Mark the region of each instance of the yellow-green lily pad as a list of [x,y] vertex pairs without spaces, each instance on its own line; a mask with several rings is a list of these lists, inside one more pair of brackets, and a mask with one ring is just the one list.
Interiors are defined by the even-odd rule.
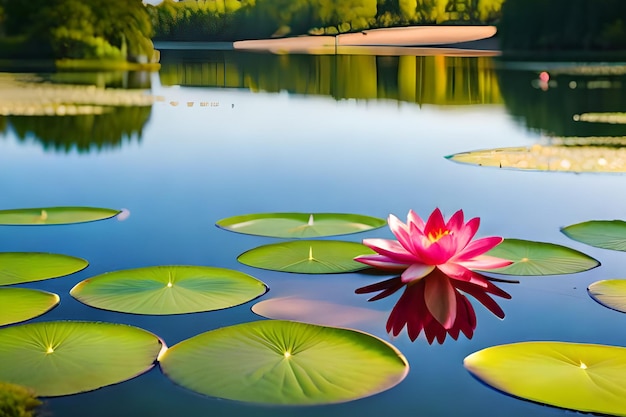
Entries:
[[22,322],[40,316],[58,305],[60,301],[60,297],[56,294],[39,290],[23,288],[0,288],[0,326]]
[[536,144],[530,147],[520,147],[500,148],[463,152],[448,156],[445,158],[459,163],[487,167],[528,171],[542,171],[588,173],[621,173],[626,172],[626,149],[613,146],[578,146],[544,145]]
[[524,342],[490,347],[474,353],[465,358],[464,365],[472,374],[485,383],[505,393],[528,400],[553,406],[589,413],[596,413],[620,416],[626,416],[626,348],[602,345],[556,342]]
[[608,280],[603,280],[592,283],[588,287],[588,293],[594,300],[608,308],[621,312],[626,313],[626,279],[612,279]]
[[157,266],[110,272],[84,280],[76,285],[70,292],[73,297],[85,304],[102,309],[129,313],[158,315],[181,314],[222,309],[242,304],[260,296],[267,291],[267,286],[262,282],[249,275],[231,269],[199,266]]
[[308,238],[340,235],[361,232],[381,227],[387,223],[384,219],[357,214],[337,213],[257,213],[230,217],[219,220],[215,225],[230,231],[248,234],[272,237],[289,238]]
[[106,219],[116,216],[121,211],[107,208],[83,207],[43,207],[41,208],[28,208],[18,209],[0,210],[0,225],[50,225],[67,224],[89,222]]
[[37,281],[64,276],[80,271],[88,266],[88,262],[83,259],[66,255],[58,254],[34,252],[0,252],[0,285],[7,285]]
[[362,243],[340,241],[320,240],[297,240],[266,245],[247,251],[238,257],[239,262],[252,267],[284,272],[314,274],[337,273],[351,272],[366,269],[367,265],[354,261],[355,256],[376,253]]
[[93,322],[60,321],[62,322],[41,322],[11,326],[0,329],[0,381],[26,386],[34,390],[37,395],[42,397],[67,395],[88,391],[127,380],[139,375],[153,367],[160,352],[164,347],[164,343],[155,335],[139,328],[120,324]]
[[204,395],[246,402],[289,405],[308,405],[346,402],[375,394],[391,388],[403,380],[408,371],[408,362],[398,350],[383,340],[358,331],[281,320],[267,320],[241,324],[210,331],[181,342],[168,349],[160,358],[162,372],[179,385]]

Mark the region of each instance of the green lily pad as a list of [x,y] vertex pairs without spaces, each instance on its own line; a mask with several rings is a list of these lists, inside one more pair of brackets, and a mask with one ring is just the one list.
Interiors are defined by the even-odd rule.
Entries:
[[465,358],[464,365],[475,376],[487,384],[505,393],[528,400],[553,406],[584,412],[626,416],[626,387],[624,383],[626,372],[626,348],[600,345],[557,342],[525,342],[491,347],[474,353]]
[[356,256],[376,253],[369,248],[359,243],[340,241],[312,240],[299,240],[266,245],[245,252],[238,257],[238,261],[246,265],[258,268],[285,272],[315,274],[342,273],[366,269],[366,265],[353,260]]
[[56,294],[38,290],[22,288],[0,288],[0,326],[21,322],[40,316],[58,305],[60,301],[60,297]]
[[32,252],[0,252],[0,285],[7,285],[37,281],[60,277],[74,273],[84,269],[88,266],[88,262],[83,259],[65,255],[59,254]]
[[322,404],[346,402],[375,394],[387,390],[402,381],[408,372],[408,363],[401,353],[391,345],[373,336],[356,331],[288,321],[268,320],[241,324],[210,331],[181,342],[167,350],[160,359],[161,371],[177,384],[204,395],[255,403],[301,405]]
[[548,243],[514,239],[506,239],[486,254],[509,260],[514,263],[502,268],[489,270],[488,272],[511,275],[524,276],[535,276],[569,274],[585,271],[600,266],[599,262],[586,254],[564,246]]
[[626,313],[626,279],[612,279],[610,280],[604,280],[595,282],[589,285],[588,292],[594,300],[608,308],[621,312]]
[[216,225],[224,229],[240,233],[272,237],[289,238],[306,238],[331,236],[355,233],[382,227],[387,223],[384,219],[355,214],[331,213],[259,213],[231,217],[219,220]]
[[161,315],[189,313],[222,309],[242,304],[260,296],[267,291],[267,286],[262,282],[242,272],[221,268],[197,266],[157,266],[111,272],[87,279],[77,284],[70,292],[72,296],[83,303],[96,308],[129,313]]
[[7,327],[0,329],[0,381],[31,387],[38,396],[59,396],[88,391],[127,380],[139,375],[153,367],[159,353],[164,347],[163,342],[155,335],[139,328],[119,324],[95,322],[40,322]]
[[0,210],[0,225],[46,225],[67,224],[88,222],[106,219],[117,215],[121,211],[104,208],[82,207],[45,207],[43,208],[30,208],[20,209]]
[[562,233],[574,240],[596,247],[620,251],[626,251],[626,222],[619,220],[603,221],[597,220],[580,223],[568,226],[561,229]]

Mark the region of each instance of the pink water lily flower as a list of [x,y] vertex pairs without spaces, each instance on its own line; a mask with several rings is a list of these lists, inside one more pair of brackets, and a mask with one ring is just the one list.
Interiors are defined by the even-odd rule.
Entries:
[[473,270],[489,270],[511,265],[511,261],[484,254],[503,241],[502,237],[488,237],[472,240],[478,230],[480,218],[473,218],[465,223],[463,211],[459,210],[446,222],[440,210],[436,208],[425,223],[413,210],[409,211],[406,224],[393,215],[388,216],[388,224],[397,240],[379,239],[364,239],[363,244],[374,250],[378,254],[358,256],[355,260],[374,267],[401,273],[401,281],[407,284],[423,278],[436,268],[450,278],[484,286],[484,280],[476,279]]

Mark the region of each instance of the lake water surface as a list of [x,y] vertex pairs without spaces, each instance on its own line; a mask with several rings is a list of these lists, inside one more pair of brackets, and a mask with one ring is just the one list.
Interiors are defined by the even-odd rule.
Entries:
[[[169,346],[211,329],[260,319],[250,308],[259,300],[221,311],[173,316],[141,316],[93,309],[73,299],[68,291],[81,280],[110,271],[156,265],[203,265],[237,269],[264,281],[271,290],[260,299],[293,296],[374,310],[373,318],[350,325],[389,341],[405,355],[411,367],[407,379],[386,392],[344,404],[308,407],[259,406],[201,396],[171,383],[157,368],[129,381],[78,395],[45,399],[42,415],[63,417],[158,416],[466,416],[559,416],[567,412],[509,397],[478,382],[462,367],[465,356],[492,345],[533,340],[549,340],[626,346],[625,317],[592,301],[585,288],[596,280],[624,277],[625,254],[590,247],[568,239],[558,228],[591,219],[626,219],[624,175],[511,170],[454,163],[444,156],[472,150],[544,144],[553,137],[624,137],[625,125],[575,122],[574,116],[588,112],[626,112],[626,78],[618,65],[612,70],[573,64],[507,64],[491,57],[346,55],[340,56],[268,55],[231,52],[163,51],[161,72],[150,74],[38,74],[45,81],[95,83],[101,86],[144,88],[158,99],[151,106],[123,108],[96,116],[0,116],[0,187],[2,208],[66,206],[96,206],[130,210],[129,219],[50,227],[0,227],[0,251],[58,252],[88,259],[90,267],[74,275],[21,286],[59,293],[62,304],[34,321],[81,320],[129,323],[159,335]],[[240,253],[276,239],[236,234],[214,227],[217,220],[234,215],[262,212],[324,212],[357,213],[386,218],[391,212],[404,220],[409,208],[426,217],[438,206],[447,217],[462,208],[467,217],[481,217],[479,236],[499,236],[556,243],[578,249],[601,261],[601,267],[573,275],[519,278],[519,284],[497,284],[513,297],[499,302],[506,315],[502,321],[474,302],[478,322],[474,337],[429,344],[422,336],[413,342],[403,333],[393,339],[385,331],[385,320],[397,296],[371,303],[353,291],[382,277],[359,273],[324,275],[292,274],[255,269],[236,262]],[[367,237],[393,237],[385,228],[340,238],[358,242]],[[542,84],[540,72],[548,71],[551,80]]]

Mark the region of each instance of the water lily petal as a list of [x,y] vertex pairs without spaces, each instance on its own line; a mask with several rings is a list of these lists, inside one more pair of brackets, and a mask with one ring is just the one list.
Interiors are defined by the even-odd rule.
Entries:
[[406,250],[398,241],[376,238],[372,238],[368,239],[364,239],[363,244],[368,247],[377,252],[378,254],[386,256],[390,259],[392,259],[399,263],[410,264],[419,260],[416,256]]
[[448,264],[438,265],[437,268],[450,278],[462,281],[466,281],[482,287],[487,287],[486,281],[475,277],[479,276],[473,272],[465,267],[459,264],[453,263],[446,263]]
[[473,270],[486,270],[499,268],[507,266],[512,264],[513,262],[509,260],[504,259],[486,255],[482,255],[475,258],[471,259],[467,261],[461,261],[457,263],[461,265],[468,269]]
[[409,210],[409,212],[407,216],[407,224],[412,224],[420,230],[423,231],[425,226],[425,223],[417,213],[412,210]]
[[424,228],[423,234],[428,236],[432,234],[439,234],[442,230],[447,230],[444,218],[439,208],[436,208],[431,214],[428,219]]
[[433,264],[440,264],[448,262],[458,252],[458,248],[456,244],[456,238],[451,234],[443,236],[438,240],[430,245],[427,252],[433,256]]
[[471,219],[466,223],[464,227],[459,230],[455,235],[457,242],[457,248],[465,248],[471,240],[475,235],[479,227],[480,223],[480,219],[476,217]]
[[434,270],[435,266],[433,265],[429,265],[418,263],[416,263],[411,265],[401,274],[402,282],[407,283],[418,280],[424,277]]
[[404,223],[391,213],[388,218],[388,224],[392,232],[397,239],[400,244],[409,252],[413,252],[413,245],[410,233],[410,226]]
[[499,244],[504,240],[502,237],[487,237],[472,241],[459,253],[454,257],[454,261],[462,261],[469,260],[478,256],[482,255],[495,247]]
[[425,291],[424,295],[426,304],[430,312],[437,321],[446,329],[450,329],[454,324],[457,313],[456,292],[451,284],[449,278],[440,273],[435,273],[425,278]]
[[360,262],[373,267],[393,271],[399,271],[404,270],[410,265],[398,263],[394,260],[383,255],[364,255],[353,258],[355,261]]
[[446,225],[446,229],[450,230],[453,234],[461,230],[464,226],[464,214],[462,210],[458,210],[458,211],[453,214],[453,215],[448,221]]
[[454,255],[456,247],[451,236],[444,236],[436,242],[432,243],[425,238],[424,245],[420,247],[416,244],[417,254],[424,264],[436,265],[445,264]]

